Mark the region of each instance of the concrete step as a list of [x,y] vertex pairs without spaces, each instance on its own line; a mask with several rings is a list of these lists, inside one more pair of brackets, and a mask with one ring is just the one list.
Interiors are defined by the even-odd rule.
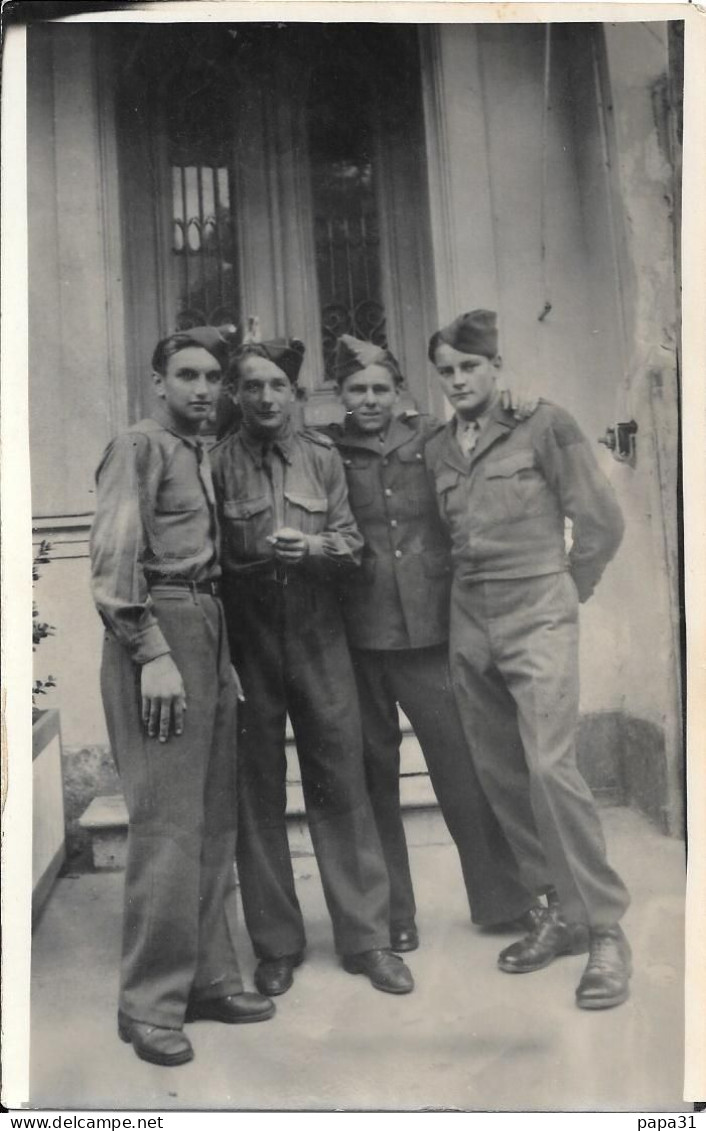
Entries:
[[[127,812],[122,795],[95,797],[80,819],[79,824],[90,833],[94,869],[100,871],[117,871],[125,868],[127,837]],[[401,778],[401,795],[404,821],[408,844],[412,846],[447,843],[450,838],[427,776],[418,775]],[[288,785],[288,798],[292,798],[287,813],[287,828],[292,853],[299,856],[314,854],[305,814],[301,784]]]
[[[404,731],[400,751],[400,792],[409,844],[432,844],[447,843],[448,834],[429,780],[420,746],[406,719],[402,715],[400,721]],[[93,863],[96,870],[121,870],[125,867],[127,831],[127,812],[122,794],[95,797],[78,821],[79,826],[90,834]],[[287,825],[292,852],[297,855],[311,855],[313,849],[307,825],[300,769],[292,732],[288,724],[286,749],[287,761]]]

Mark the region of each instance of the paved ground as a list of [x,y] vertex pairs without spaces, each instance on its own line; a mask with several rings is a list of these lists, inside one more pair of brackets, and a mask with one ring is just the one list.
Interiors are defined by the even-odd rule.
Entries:
[[[682,1101],[683,1023],[683,843],[664,838],[635,813],[622,809],[602,812],[612,858],[632,889],[633,903],[625,922],[637,960],[632,997],[625,1006],[599,1014],[577,1011],[572,997],[585,959],[569,956],[541,972],[517,978],[500,973],[495,966],[496,951],[509,940],[471,928],[452,846],[418,847],[411,852],[423,947],[409,959],[418,985],[415,993],[401,998],[376,992],[364,978],[347,975],[336,963],[315,862],[309,857],[297,860],[298,890],[309,928],[309,957],[271,1022],[243,1028],[204,1023],[188,1027],[197,1058],[183,1068],[165,1069],[140,1062],[115,1034],[116,971],[119,951],[122,875],[98,874],[60,880],[35,933],[33,955],[31,1102],[33,1107],[133,1109],[385,1109],[691,1111]],[[250,985],[254,961],[242,928],[240,951]]]

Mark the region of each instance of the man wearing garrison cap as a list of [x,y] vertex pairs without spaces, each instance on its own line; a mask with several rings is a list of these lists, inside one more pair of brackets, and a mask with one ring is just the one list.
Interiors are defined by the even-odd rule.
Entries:
[[487,927],[524,918],[524,925],[530,928],[535,900],[520,881],[516,862],[502,831],[480,788],[458,715],[448,669],[448,615],[451,569],[447,534],[439,519],[434,492],[427,475],[423,455],[426,442],[443,426],[433,418],[408,411],[395,414],[403,375],[391,351],[344,334],[338,342],[333,370],[346,413],[345,423],[328,429],[343,458],[352,512],[365,541],[361,569],[341,585],[341,598],[359,691],[367,781],[390,880],[390,931],[393,950],[414,950],[418,944],[415,900],[400,806],[400,731],[397,704],[404,710],[420,743],[443,814],[457,847],[473,921]]
[[235,735],[238,686],[228,653],[223,610],[219,597],[219,538],[208,456],[197,437],[218,396],[228,358],[228,343],[216,327],[201,327],[171,335],[158,343],[152,361],[158,404],[153,416],[132,426],[109,444],[97,472],[97,505],[91,537],[93,596],[106,628],[100,681],[111,745],[123,786],[129,817],[118,1030],[141,1059],[165,1066],[181,1065],[194,1055],[182,1024],[202,1018],[231,1023],[262,1021],[274,1014],[274,1004],[258,994],[244,993],[225,908],[226,895],[234,888],[232,864],[235,845]]
[[[506,948],[499,956],[500,968],[509,973],[529,972],[548,965],[556,956],[589,950],[589,959],[575,995],[580,1008],[601,1009],[621,1004],[629,994],[630,949],[619,922],[630,901],[624,885],[607,861],[604,838],[592,796],[576,765],[575,736],[578,717],[578,604],[588,600],[622,538],[623,520],[615,497],[578,425],[566,411],[546,401],[522,423],[503,410],[497,394],[498,340],[495,312],[480,309],[462,315],[432,336],[428,349],[455,417],[426,447],[426,460],[434,479],[440,515],[451,533],[454,578],[451,602],[451,668],[461,716],[481,780],[530,886],[547,894],[548,909],[525,938]],[[565,519],[572,520],[572,547],[565,550]]]
[[276,340],[243,345],[232,364],[233,392],[242,415],[242,427],[224,438],[213,450],[214,479],[224,531],[224,596],[231,647],[245,691],[239,743],[239,828],[237,860],[245,918],[259,963],[255,977],[257,987],[271,996],[287,992],[304,954],[307,937],[295,889],[285,821],[286,799],[285,721],[289,714],[295,736],[308,821],[338,952],[348,973],[365,973],[378,990],[405,994],[414,987],[410,971],[389,949],[389,885],[364,776],[360,720],[353,673],[336,592],[337,582],[358,568],[362,541],[349,508],[343,467],[331,440],[317,431],[294,427],[291,416],[304,348],[299,341]]

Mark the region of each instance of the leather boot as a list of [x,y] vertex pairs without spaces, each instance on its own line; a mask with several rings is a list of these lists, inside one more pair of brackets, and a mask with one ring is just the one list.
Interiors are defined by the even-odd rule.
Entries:
[[588,948],[588,933],[586,928],[576,924],[567,924],[561,916],[557,903],[540,914],[533,913],[534,925],[526,936],[503,950],[498,957],[498,967],[506,973],[522,973],[531,972],[544,968],[556,958],[563,955],[584,953]]
[[624,1002],[629,997],[629,981],[632,971],[631,948],[620,926],[616,925],[606,928],[591,928],[590,933],[590,945],[588,962],[576,992],[577,1005],[583,1009],[598,1009],[611,1008]]

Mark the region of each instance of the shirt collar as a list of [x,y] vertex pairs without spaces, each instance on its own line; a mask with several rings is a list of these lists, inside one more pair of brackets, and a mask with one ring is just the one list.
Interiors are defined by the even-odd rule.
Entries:
[[158,428],[172,435],[179,440],[196,451],[203,450],[204,446],[204,440],[202,436],[182,433],[166,422],[155,417],[149,419]]
[[294,429],[289,421],[284,430],[274,438],[261,437],[252,434],[245,427],[241,428],[239,433],[243,446],[248,452],[258,468],[262,467],[264,453],[266,448],[276,451],[286,463],[291,463],[291,451],[294,438]]

